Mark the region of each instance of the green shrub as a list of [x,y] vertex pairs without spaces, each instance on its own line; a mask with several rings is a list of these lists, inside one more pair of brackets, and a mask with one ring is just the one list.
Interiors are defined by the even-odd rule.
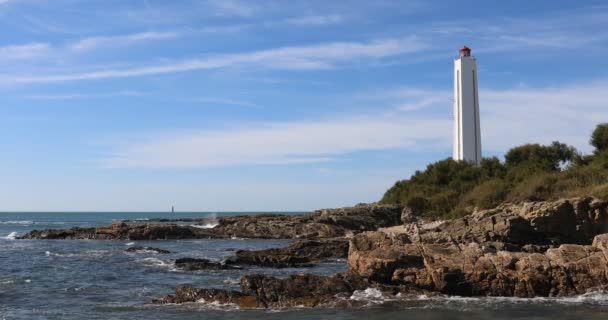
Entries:
[[416,171],[409,179],[397,181],[383,196],[380,203],[399,203],[409,206],[415,214],[430,217],[453,218],[468,214],[471,208],[476,207],[483,209],[492,208],[504,201],[517,202],[527,200],[546,200],[583,195],[593,195],[608,199],[608,124],[600,124],[594,131],[590,141],[596,149],[593,155],[581,155],[575,148],[559,142],[554,142],[550,145],[528,144],[512,148],[506,153],[504,164],[496,157],[482,159],[479,166],[466,162],[460,162],[449,159],[442,160],[428,165],[424,171]]
[[484,182],[478,185],[464,196],[461,202],[461,206],[468,206],[477,207],[481,209],[487,209],[495,207],[501,203],[505,198],[508,192],[508,187],[505,181],[501,179],[493,179]]
[[597,125],[594,131],[593,132],[590,140],[590,144],[596,148],[596,152],[600,152],[606,150],[608,150],[608,123],[604,123]]

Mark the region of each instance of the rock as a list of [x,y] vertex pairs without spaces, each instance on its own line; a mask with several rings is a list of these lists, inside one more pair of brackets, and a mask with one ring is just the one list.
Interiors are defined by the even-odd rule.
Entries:
[[265,275],[254,274],[242,276],[240,284],[241,291],[210,289],[198,289],[190,287],[177,287],[175,294],[154,301],[155,303],[216,302],[222,304],[234,304],[242,309],[263,308],[270,308],[277,309],[291,307],[314,307],[333,306],[341,300],[345,301],[355,290],[363,290],[371,284],[365,279],[349,274],[336,274],[328,277],[309,274],[300,274],[281,279]]
[[189,271],[208,270],[217,270],[240,269],[239,267],[223,264],[224,263],[214,262],[206,259],[192,258],[182,258],[175,260],[175,266],[180,269]]
[[555,247],[561,244],[590,244],[594,236],[608,232],[608,202],[592,198],[576,198],[567,200],[531,202],[526,202],[516,205],[511,204],[503,205],[493,209],[474,212],[472,215],[446,222],[434,228],[427,230],[418,230],[418,236],[411,239],[426,243],[477,243],[499,250],[538,252],[542,252],[551,247]]
[[178,304],[192,302],[204,302],[224,304],[228,304],[243,300],[243,296],[239,291],[216,289],[199,289],[188,286],[178,286],[174,295],[170,295],[160,299],[153,300],[153,303],[160,304],[165,304],[169,303],[174,304]]
[[345,232],[344,228],[337,226],[315,222],[310,214],[297,215],[263,214],[261,215],[255,215],[224,217],[218,219],[219,224],[213,229],[213,233],[227,237],[249,238],[272,239],[291,239],[302,238],[309,239],[330,238],[344,236]]
[[416,216],[414,214],[413,210],[409,207],[404,207],[401,213],[401,217],[400,219],[402,224],[408,224],[415,223],[417,220]]
[[208,238],[228,238],[232,237],[247,238],[276,239],[323,239],[341,237],[357,233],[400,224],[401,207],[397,205],[383,205],[371,204],[345,208],[320,210],[312,213],[299,215],[273,214],[234,216],[217,218],[217,225],[212,228],[201,228],[172,224],[151,223],[139,224],[128,224],[124,222],[118,222],[106,227],[84,228],[76,228],[60,230],[35,230],[25,235],[20,239],[97,239],[104,240],[108,239],[127,240],[193,239]]
[[231,257],[226,260],[226,264],[249,265],[255,265],[267,267],[281,268],[290,267],[306,267],[320,262],[325,259],[338,258],[346,258],[348,253],[349,243],[347,239],[331,239],[329,240],[297,240],[288,246],[283,248],[276,248],[264,250],[251,251],[247,250],[239,250]]
[[593,289],[608,285],[608,260],[605,254],[608,242],[608,234],[596,236],[593,245],[564,244],[556,248],[550,248],[544,254],[538,253],[499,251],[494,252],[477,243],[412,243],[408,237],[391,237],[381,232],[367,232],[355,236],[351,241],[348,262],[349,271],[363,277],[388,285],[401,285],[453,295],[474,296],[510,296],[525,297],[548,296],[565,296],[581,294]]
[[553,202],[544,201],[523,203],[522,205],[510,208],[528,221],[535,230],[543,234],[549,239],[556,243],[567,243],[590,244],[594,236],[608,232],[608,201],[604,201],[589,197],[582,198],[564,199]]
[[122,222],[117,222],[109,226],[86,228],[75,227],[70,229],[56,230],[52,229],[39,231],[33,230],[19,239],[86,239],[109,240],[143,240],[176,239],[187,239],[208,238],[213,235],[209,230],[171,224],[142,224],[144,225],[129,224]]
[[126,249],[125,252],[138,253],[151,253],[164,254],[168,254],[171,252],[170,251],[163,249],[151,247],[135,246]]

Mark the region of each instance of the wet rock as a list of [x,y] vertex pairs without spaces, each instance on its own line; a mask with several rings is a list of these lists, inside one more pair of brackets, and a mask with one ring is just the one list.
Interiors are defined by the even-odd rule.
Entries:
[[240,269],[239,267],[223,264],[225,263],[214,262],[206,259],[194,258],[180,258],[175,261],[175,266],[180,269],[189,271],[208,270],[221,270],[236,269]]
[[163,254],[167,254],[171,253],[170,251],[163,249],[151,247],[135,246],[125,249],[125,252],[136,253],[152,253]]
[[75,227],[70,229],[64,229],[34,230],[23,236],[19,239],[86,239],[109,240],[136,240],[185,239],[208,238],[212,236],[209,230],[171,224],[145,224],[141,225],[129,224],[122,222],[117,222],[109,226],[86,228]]
[[231,257],[226,260],[226,264],[249,265],[255,265],[267,267],[281,268],[290,267],[302,267],[311,266],[326,259],[346,258],[348,253],[349,243],[347,239],[332,239],[330,240],[296,240],[287,247],[253,251],[247,250],[239,250]]
[[477,243],[412,243],[409,238],[390,236],[381,232],[369,232],[356,235],[351,241],[348,262],[349,271],[358,275],[385,284],[414,286],[412,287],[454,295],[473,296],[479,295],[528,297],[543,296],[564,296],[581,294],[593,289],[608,285],[608,260],[605,254],[608,242],[608,235],[597,235],[592,245],[563,244],[557,248],[550,248],[544,253],[536,253],[501,251],[494,252]]
[[153,303],[160,304],[166,304],[168,303],[177,304],[193,302],[204,302],[226,304],[234,303],[241,300],[243,296],[240,292],[231,290],[215,289],[200,289],[189,286],[178,286],[176,289],[175,294],[167,296],[163,298],[153,300]]
[[234,304],[243,309],[260,308],[269,308],[278,309],[292,307],[310,307],[333,306],[340,300],[349,297],[356,290],[366,289],[370,284],[367,280],[354,275],[346,274],[336,274],[328,277],[309,274],[300,274],[281,279],[265,275],[254,274],[242,276],[240,284],[241,291],[209,289],[198,289],[190,287],[177,287],[175,294],[153,301],[157,303],[214,302],[225,304]]

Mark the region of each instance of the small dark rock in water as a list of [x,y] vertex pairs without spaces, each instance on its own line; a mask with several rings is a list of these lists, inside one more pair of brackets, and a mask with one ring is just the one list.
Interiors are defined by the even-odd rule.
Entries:
[[150,253],[167,254],[171,253],[170,251],[163,249],[151,247],[135,246],[126,249],[125,252],[144,253]]
[[211,261],[206,259],[190,258],[181,258],[174,261],[177,268],[189,271],[206,270],[219,270],[236,269],[240,269],[239,267],[233,266]]
[[238,250],[235,255],[226,260],[227,264],[255,265],[261,266],[278,268],[293,267],[308,267],[320,262],[325,259],[347,258],[348,252],[349,244],[347,239],[332,239],[328,240],[297,240],[288,246],[283,248],[277,248],[262,250],[251,251],[247,250]]

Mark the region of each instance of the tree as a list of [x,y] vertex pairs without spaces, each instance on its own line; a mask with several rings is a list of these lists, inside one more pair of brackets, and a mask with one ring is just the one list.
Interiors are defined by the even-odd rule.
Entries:
[[595,152],[598,153],[604,150],[608,149],[608,123],[601,123],[603,124],[598,124],[593,132],[590,140],[590,144],[596,148]]
[[527,167],[535,167],[542,171],[559,171],[566,165],[576,157],[577,153],[575,148],[556,141],[547,146],[538,144],[527,144],[510,149],[505,156],[505,163],[509,170],[524,165]]

